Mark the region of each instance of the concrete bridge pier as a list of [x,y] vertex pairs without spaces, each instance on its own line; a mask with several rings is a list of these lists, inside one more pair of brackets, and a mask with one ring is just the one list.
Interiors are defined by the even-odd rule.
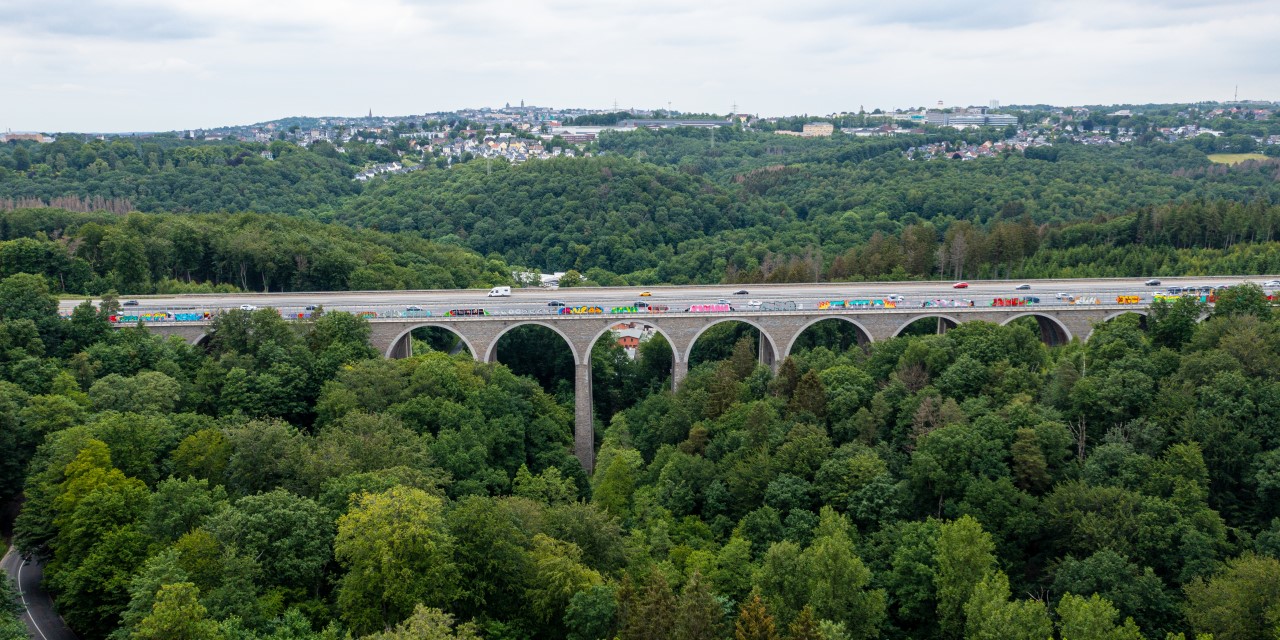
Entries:
[[677,357],[673,360],[672,375],[672,391],[677,390],[688,375],[688,361]]
[[584,361],[575,364],[575,409],[574,452],[585,470],[591,472],[594,468],[594,448],[595,444],[592,387],[592,370],[589,352]]
[[770,368],[776,374],[780,363],[777,360],[775,347],[771,342],[769,337],[764,330],[760,330],[758,342],[758,358],[760,363]]

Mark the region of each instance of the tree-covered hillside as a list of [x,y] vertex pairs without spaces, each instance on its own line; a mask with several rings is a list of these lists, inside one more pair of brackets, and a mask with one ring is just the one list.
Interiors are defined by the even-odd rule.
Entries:
[[[1244,285],[1221,295],[1205,322],[1194,299],[1158,304],[1144,323],[1129,315],[1099,327],[1088,343],[1047,349],[1025,324],[967,323],[942,335],[908,336],[863,347],[802,349],[773,372],[757,363],[750,333],[709,331],[700,351],[726,358],[699,363],[675,392],[609,355],[617,346],[603,340],[594,370],[598,392],[621,400],[596,407],[602,432],[597,467],[589,478],[571,454],[572,411],[567,403],[507,367],[429,351],[398,362],[373,357],[364,320],[335,312],[306,323],[287,323],[269,309],[220,315],[205,350],[136,329],[115,330],[88,304],[61,320],[43,277],[17,273],[0,284],[0,496],[26,495],[16,532],[19,548],[42,558],[62,616],[85,638],[318,639],[361,638],[786,639],[937,638],[1276,638],[1280,597],[1280,324],[1260,290]],[[541,347],[511,361],[524,367]]]
[[[134,210],[150,212],[255,212],[288,213],[330,207],[344,197],[359,192],[358,183],[352,180],[354,169],[368,158],[361,145],[352,144],[352,154],[323,153],[319,146],[310,151],[285,142],[265,144],[221,142],[195,142],[163,137],[85,141],[71,134],[49,144],[0,145],[0,201],[50,200],[72,196],[88,199],[101,198],[125,201]],[[385,150],[380,150],[386,162],[396,157]]]
[[123,294],[202,292],[214,290],[293,291],[373,290],[482,287],[511,281],[511,270],[499,261],[485,259],[461,247],[427,241],[413,235],[379,233],[273,215],[83,214],[45,208],[0,212],[0,277],[22,272],[45,275],[53,289],[64,293],[100,295],[112,289]]
[[[197,142],[165,138],[84,141],[68,135],[53,143],[0,145],[0,208],[50,203],[77,210],[286,214],[457,246],[510,265],[547,272],[577,270],[594,285],[919,278],[1045,277],[1093,274],[1140,276],[1275,269],[1270,242],[1280,191],[1278,161],[1213,166],[1197,138],[1170,144],[1148,136],[1124,145],[1085,145],[1067,141],[970,160],[920,160],[908,149],[924,144],[966,145],[994,138],[992,131],[939,131],[899,137],[806,139],[728,128],[607,133],[586,149],[595,156],[536,160],[513,166],[504,162],[416,157],[401,137],[374,142],[354,136],[340,152],[331,144]],[[443,275],[367,274],[346,285],[341,278],[311,278],[275,255],[236,275],[212,264],[198,273],[200,281],[252,289],[303,287],[322,281],[333,287],[451,286]],[[397,158],[398,152],[428,168],[361,183],[351,178],[363,163]],[[150,279],[157,281],[176,265],[158,263]],[[453,286],[479,282],[469,276]]]
[[600,267],[621,274],[652,268],[674,255],[681,243],[713,237],[720,231],[743,228],[770,228],[792,217],[784,206],[773,207],[702,178],[640,162],[618,158],[561,159],[490,168],[474,162],[454,169],[421,171],[370,187],[366,196],[349,202],[334,218],[344,223],[390,231],[414,231],[434,240],[449,237],[485,255],[498,254],[511,263],[531,266],[545,270]]

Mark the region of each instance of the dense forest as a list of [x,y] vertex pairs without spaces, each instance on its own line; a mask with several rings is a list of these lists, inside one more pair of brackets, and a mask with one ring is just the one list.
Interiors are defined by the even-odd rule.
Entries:
[[[922,143],[975,144],[992,132],[937,130],[903,137],[805,139],[728,128],[607,133],[588,147],[593,156],[526,162],[464,162],[361,183],[350,178],[357,167],[392,151],[354,138],[341,154],[325,142],[303,148],[284,141],[260,144],[150,138],[82,141],[67,135],[52,144],[0,144],[0,209],[48,204],[76,210],[283,214],[380,232],[373,242],[446,252],[450,263],[464,262],[464,250],[484,256],[482,273],[443,271],[381,259],[357,275],[346,265],[335,265],[336,274],[311,274],[314,265],[287,264],[311,248],[296,237],[344,233],[292,226],[286,240],[183,253],[173,217],[160,224],[174,250],[151,249],[133,277],[100,262],[72,277],[45,270],[60,290],[77,293],[115,289],[132,294],[166,290],[168,280],[232,285],[247,290],[477,286],[509,280],[511,271],[578,271],[589,285],[946,278],[1025,278],[1088,275],[1135,276],[1276,271],[1275,232],[1280,193],[1280,160],[1214,166],[1197,139],[1171,143],[1151,139],[1110,148],[1064,142],[972,161],[914,160],[907,150]],[[62,225],[3,227],[3,237],[62,241],[69,260],[80,257],[62,230],[108,225],[101,217],[52,216]],[[125,227],[147,226],[133,219]]]
[[[1246,284],[1219,295],[1212,309],[1187,298],[1100,325],[1087,343],[1044,347],[1033,323],[971,324],[862,346],[828,322],[809,329],[776,371],[758,364],[754,332],[744,325],[719,324],[698,339],[687,380],[670,389],[671,348],[657,336],[633,360],[607,339],[591,354],[598,462],[589,474],[573,458],[573,360],[562,340],[539,327],[518,327],[496,346],[498,363],[475,363],[443,334],[416,333],[412,358],[385,361],[369,348],[367,322],[340,312],[287,323],[271,309],[222,313],[202,347],[107,323],[120,294],[484,287],[515,282],[514,272],[572,270],[598,285],[1280,273],[1280,163],[1211,164],[1201,141],[1098,147],[1067,143],[970,161],[917,159],[909,150],[922,143],[977,144],[989,131],[812,140],[727,128],[605,134],[580,157],[538,161],[433,163],[412,173],[356,182],[354,172],[403,150],[358,139],[345,146],[203,142],[166,137],[0,144],[0,503],[21,505],[12,542],[41,561],[62,617],[85,638],[261,640],[444,638],[613,640],[1110,639],[1280,640],[1280,322],[1262,291]],[[0,640],[23,637],[7,584],[0,580]],[[58,296],[87,294],[105,299],[60,317]]]
[[22,272],[44,275],[57,292],[98,295],[112,290],[128,294],[227,291],[306,291],[468,288],[510,281],[512,271],[500,261],[487,260],[459,246],[427,241],[412,235],[359,231],[288,217],[253,214],[222,215],[198,214],[82,214],[41,207],[0,213],[0,278]]
[[603,426],[597,468],[589,478],[571,455],[571,405],[510,368],[428,350],[401,361],[373,358],[364,320],[336,312],[303,324],[287,323],[269,309],[220,315],[207,350],[133,329],[111,330],[102,311],[85,304],[63,321],[42,277],[17,273],[0,282],[0,497],[26,496],[15,533],[19,549],[47,558],[46,579],[66,620],[85,638],[791,638],[1051,638],[1280,638],[1280,324],[1257,287],[1234,288],[1208,313],[1192,298],[1158,305],[1144,323],[1131,314],[1106,324],[1086,343],[1048,349],[1026,325],[965,324],[944,334],[897,338],[867,347],[802,349],[773,372],[757,363],[752,335],[722,330],[703,337],[705,358],[676,392],[665,388],[653,364],[597,353],[596,386],[619,401],[597,416]]

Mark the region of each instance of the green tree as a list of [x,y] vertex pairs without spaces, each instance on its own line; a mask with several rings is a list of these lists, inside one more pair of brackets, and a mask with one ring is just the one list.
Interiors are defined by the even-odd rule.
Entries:
[[1140,568],[1122,555],[1110,549],[1103,549],[1084,559],[1068,556],[1061,561],[1054,575],[1052,591],[1058,594],[1099,595],[1111,602],[1123,616],[1132,617],[1138,625],[1148,633],[1156,634],[1173,631],[1179,628],[1180,611],[1178,599],[1166,587],[1163,580],[1150,568]]
[[674,625],[672,637],[678,640],[718,640],[724,636],[726,629],[724,609],[721,604],[702,577],[699,571],[695,569],[688,579],[676,604]]
[[[50,293],[47,282],[43,277],[31,274],[19,273],[0,280],[0,321],[30,320],[34,324],[45,347],[52,351],[57,347],[64,329],[62,320],[58,317],[58,301]],[[44,355],[41,351],[35,355]]]
[[819,418],[825,418],[827,411],[827,393],[819,376],[812,370],[800,377],[788,406],[790,411],[796,413],[808,413]]
[[1229,287],[1216,293],[1212,315],[1216,317],[1227,317],[1243,315],[1252,315],[1262,319],[1271,318],[1271,309],[1265,293],[1261,287],[1253,283],[1245,283]]
[[541,623],[558,629],[562,621],[561,616],[575,593],[603,584],[600,574],[581,563],[582,552],[576,545],[551,538],[543,534],[533,536],[530,554],[533,572],[526,593],[534,617]]
[[611,585],[599,585],[575,594],[565,611],[564,620],[568,640],[607,640],[615,636],[617,612],[617,599],[616,588]]
[[1048,465],[1043,451],[1039,444],[1035,430],[1028,428],[1019,428],[1015,433],[1015,437],[1011,450],[1011,464],[1017,485],[1022,490],[1034,493],[1038,493],[1047,489],[1052,481],[1048,472]]
[[155,597],[155,601],[151,613],[142,620],[131,636],[134,640],[213,640],[221,637],[216,622],[206,619],[207,609],[198,602],[199,591],[194,584],[187,582],[162,585]]
[[957,638],[962,636],[965,623],[964,606],[970,599],[976,585],[994,568],[995,558],[993,554],[994,545],[990,537],[976,520],[969,516],[964,516],[954,521],[942,524],[939,531],[935,555],[936,566],[937,612],[941,628],[946,637]]
[[513,495],[528,498],[548,505],[569,503],[575,500],[578,492],[571,478],[563,477],[558,467],[550,467],[535,475],[530,473],[527,465],[521,465],[513,481]]
[[479,630],[475,624],[470,622],[455,625],[453,616],[439,609],[418,604],[408,618],[391,630],[362,636],[362,640],[480,640]]
[[965,640],[1042,640],[1052,637],[1053,627],[1045,603],[1038,601],[1011,601],[1008,580],[1003,572],[997,571],[987,574],[974,588],[971,596],[965,605],[966,629]]
[[176,550],[171,547],[149,557],[136,576],[132,578],[128,587],[130,598],[128,606],[121,614],[120,625],[110,636],[114,639],[124,639],[129,637],[145,617],[151,614],[155,603],[157,594],[163,585],[189,582],[189,578],[185,571],[178,565],[179,556]]
[[349,512],[338,519],[334,550],[335,557],[347,571],[340,580],[337,601],[343,617],[357,633],[389,628],[410,615],[417,604],[445,606],[453,600],[457,591],[457,569],[452,559],[453,539],[445,525],[442,500],[418,489],[397,487],[378,494],[362,494]]
[[675,626],[676,600],[666,578],[657,567],[653,566],[649,571],[641,588],[636,590],[629,577],[624,578],[623,584],[618,592],[618,637],[622,640],[657,640],[671,637]]
[[1154,345],[1177,349],[1190,340],[1195,332],[1197,323],[1205,311],[1205,305],[1196,298],[1188,296],[1179,298],[1171,303],[1165,299],[1156,299],[1148,309],[1147,330]]
[[225,546],[235,548],[248,556],[258,559],[263,571],[263,583],[315,594],[321,588],[324,568],[331,558],[330,547],[333,539],[332,514],[310,498],[300,497],[282,488],[268,492],[241,498],[230,507],[209,517],[204,526]]
[[14,168],[19,171],[27,171],[31,169],[31,162],[30,155],[24,146],[18,146],[13,151]]
[[219,486],[210,487],[208,480],[191,478],[181,479],[171,477],[158,483],[151,501],[151,508],[146,527],[147,533],[155,540],[166,543],[175,541],[183,535],[204,523],[205,519],[227,507],[227,498],[225,490]]
[[446,515],[449,530],[455,541],[454,558],[458,568],[461,590],[454,606],[461,614],[476,617],[486,614],[501,619],[516,617],[524,609],[525,593],[533,576],[533,568],[528,549],[532,537],[525,529],[517,511],[510,502],[479,496],[468,496],[456,502]]
[[870,588],[872,575],[855,552],[848,520],[829,507],[824,507],[820,515],[821,519],[816,529],[814,541],[801,555],[802,570],[809,578],[807,599],[816,617],[843,623],[851,639],[876,638],[886,610],[886,595],[884,591]]
[[735,377],[739,380],[745,380],[754,370],[758,363],[758,359],[755,346],[755,340],[749,335],[744,335],[735,342],[730,360],[730,367]]
[[1230,560],[1221,572],[1207,580],[1197,578],[1185,587],[1186,597],[1186,617],[1198,633],[1208,633],[1221,640],[1240,640],[1272,637],[1280,624],[1280,560],[1248,553]]
[[[21,492],[27,462],[34,453],[38,441],[37,432],[33,432],[32,424],[36,420],[23,420],[24,415],[30,407],[23,407],[30,403],[28,394],[19,387],[6,381],[0,381],[0,450],[7,452],[0,461],[0,499],[9,499]],[[58,417],[57,422],[63,421]]]
[[26,625],[19,619],[25,610],[21,602],[21,597],[15,585],[8,575],[0,575],[0,640],[25,640],[29,637]]
[[1088,598],[1068,593],[1060,602],[1057,609],[1059,633],[1062,640],[1096,639],[1101,640],[1142,640],[1143,636],[1131,618],[1125,619],[1123,623],[1117,623],[1118,612],[1108,601],[1095,594]]

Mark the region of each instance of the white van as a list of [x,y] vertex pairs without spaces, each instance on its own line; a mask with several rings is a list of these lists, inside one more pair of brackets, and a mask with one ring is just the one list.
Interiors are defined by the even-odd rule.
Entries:
[[511,286],[498,286],[491,289],[488,294],[488,297],[507,297],[511,296]]

